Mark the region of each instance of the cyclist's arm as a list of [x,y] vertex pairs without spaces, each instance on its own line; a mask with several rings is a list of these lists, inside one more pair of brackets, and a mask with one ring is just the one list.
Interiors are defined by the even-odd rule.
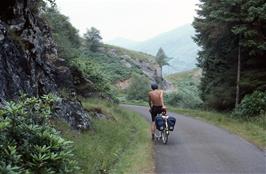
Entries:
[[149,97],[149,105],[151,109],[152,107],[152,103],[150,94],[148,95]]
[[166,108],[164,104],[163,91],[162,89],[161,94],[161,98],[160,96],[161,100],[162,106],[164,108]]

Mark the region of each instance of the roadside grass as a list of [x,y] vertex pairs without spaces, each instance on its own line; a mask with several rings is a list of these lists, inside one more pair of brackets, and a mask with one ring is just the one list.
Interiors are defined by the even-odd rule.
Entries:
[[149,135],[149,125],[143,118],[134,113],[124,110],[117,105],[115,105],[99,100],[84,100],[82,103],[86,110],[91,111],[97,111],[109,117],[106,119],[102,119],[92,118],[92,126],[91,130],[80,133],[69,128],[68,125],[61,122],[56,122],[57,126],[65,138],[74,142],[74,150],[75,156],[82,170],[79,172],[84,174],[91,173],[113,173],[117,174],[122,173],[154,173],[153,150]]
[[250,142],[256,145],[260,148],[262,149],[266,149],[266,115],[248,120],[241,119],[232,117],[229,113],[219,113],[211,111],[205,111],[188,109],[174,108],[170,107],[172,108],[169,108],[170,111],[188,116],[191,116],[198,119],[211,123],[219,127],[225,128],[226,129],[230,132],[240,136],[244,138]]
[[139,100],[131,100],[125,99],[123,98],[122,100],[119,98],[120,103],[123,104],[133,105],[144,106],[148,107],[149,106],[147,101]]

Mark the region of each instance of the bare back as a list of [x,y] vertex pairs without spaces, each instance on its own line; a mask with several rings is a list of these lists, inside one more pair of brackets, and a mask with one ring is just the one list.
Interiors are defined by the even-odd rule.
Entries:
[[163,103],[163,91],[161,90],[152,90],[154,91],[150,91],[149,94],[149,98],[152,103],[153,106],[161,106],[165,105]]

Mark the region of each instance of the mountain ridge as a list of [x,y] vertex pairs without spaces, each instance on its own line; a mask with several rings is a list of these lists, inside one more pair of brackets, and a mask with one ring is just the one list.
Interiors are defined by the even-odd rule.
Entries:
[[150,54],[155,55],[159,48],[162,47],[168,56],[173,58],[169,62],[170,66],[164,66],[164,74],[172,74],[172,73],[184,71],[192,69],[196,67],[196,59],[197,55],[198,47],[194,42],[192,38],[195,34],[195,31],[191,24],[187,24],[182,26],[181,26],[167,32],[162,33],[150,39],[144,41],[138,42],[123,38],[119,38],[115,40],[107,42],[110,44],[119,46],[134,50],[139,51]]

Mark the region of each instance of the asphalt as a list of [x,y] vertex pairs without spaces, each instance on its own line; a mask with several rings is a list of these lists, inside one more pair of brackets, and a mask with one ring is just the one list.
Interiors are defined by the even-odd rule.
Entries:
[[[190,117],[180,115],[173,113],[167,114],[176,118],[176,123],[175,130],[170,134],[168,142],[165,146],[163,143],[158,142],[154,144],[155,148],[155,171],[159,174],[266,174],[266,151],[260,150],[254,145],[250,143],[238,136],[230,133],[223,129]],[[140,106],[123,105],[121,106],[127,109],[139,113],[145,117],[147,121],[151,121],[148,108]]]

